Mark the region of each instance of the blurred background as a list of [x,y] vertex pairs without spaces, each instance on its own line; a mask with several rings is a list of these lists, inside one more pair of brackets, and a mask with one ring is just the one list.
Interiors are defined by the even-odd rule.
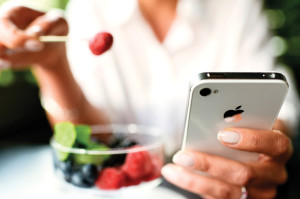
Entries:
[[[4,70],[0,72],[0,147],[6,145],[14,143],[15,144],[20,142],[42,144],[48,143],[52,133],[51,129],[39,100],[39,89],[34,77],[30,70],[18,71]],[[274,35],[270,42],[274,50],[274,54],[277,58],[278,64],[286,67],[293,72],[296,80],[296,87],[300,88],[300,0],[291,0],[287,1],[279,0],[264,0],[265,12],[269,21],[269,27]],[[299,135],[294,140],[294,145],[295,151],[294,155],[288,164],[289,176],[289,182],[279,188],[278,198],[300,198],[300,194],[298,190],[300,186],[300,157],[300,148]],[[38,8],[44,11],[54,8],[65,9],[69,0],[20,0],[17,1]],[[6,0],[0,0],[0,7]]]

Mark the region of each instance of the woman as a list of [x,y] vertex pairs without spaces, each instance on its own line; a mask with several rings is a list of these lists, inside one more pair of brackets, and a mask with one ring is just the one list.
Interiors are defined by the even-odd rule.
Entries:
[[[243,1],[222,1],[212,0],[208,1],[146,0],[127,0],[70,1],[68,12],[68,21],[70,29],[70,39],[89,38],[101,30],[110,31],[114,36],[114,46],[110,51],[98,57],[91,54],[84,42],[69,42],[66,51],[64,43],[41,43],[37,37],[41,35],[65,35],[69,32],[67,23],[58,12],[52,11],[46,14],[26,7],[3,7],[0,22],[0,33],[1,53],[0,68],[10,67],[17,69],[31,64],[40,86],[42,98],[51,123],[67,120],[77,123],[95,124],[112,122],[145,124],[158,126],[164,130],[166,138],[173,140],[167,146],[167,153],[171,154],[178,149],[184,117],[188,85],[191,75],[203,71],[264,71],[273,69],[273,59],[267,45],[268,39],[267,24],[262,15],[260,1],[247,0]],[[276,186],[285,182],[287,178],[285,164],[292,154],[291,140],[286,135],[290,126],[286,121],[293,121],[295,109],[287,104],[280,115],[282,119],[277,121],[273,131],[266,131],[247,129],[231,129],[232,132],[219,134],[220,142],[228,147],[261,153],[259,162],[242,163],[194,151],[177,152],[173,159],[174,164],[167,164],[161,172],[167,180],[182,188],[208,198],[246,198],[247,192],[250,198],[273,198],[276,194]],[[191,170],[203,171],[209,174],[205,176]]]

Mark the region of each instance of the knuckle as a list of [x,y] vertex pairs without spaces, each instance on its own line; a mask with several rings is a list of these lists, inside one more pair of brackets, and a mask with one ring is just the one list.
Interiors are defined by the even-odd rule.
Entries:
[[233,198],[231,196],[232,191],[230,187],[224,186],[222,188],[221,186],[218,194],[218,198],[227,199]]
[[198,186],[203,183],[195,183],[195,180],[193,180],[189,178],[185,178],[181,180],[181,184],[183,187],[183,188],[199,194],[202,194],[207,192],[206,187],[207,186]]
[[259,136],[257,135],[253,135],[251,142],[252,147],[255,152],[258,148],[259,150],[261,145],[261,140]]
[[288,177],[288,174],[285,168],[282,168],[282,172],[281,170],[280,175],[277,176],[279,176],[277,180],[278,182],[278,184],[283,184],[287,181]]
[[275,198],[277,196],[277,192],[276,188],[271,188],[273,189],[268,190],[266,194],[267,194],[266,198],[271,199]]
[[210,165],[208,163],[208,159],[206,157],[202,157],[200,162],[198,164],[199,170],[201,170],[203,172],[209,172],[210,169]]
[[278,189],[275,188],[271,189],[270,194],[270,198],[275,198],[277,195],[277,190]]
[[21,48],[23,45],[25,39],[21,37],[16,37],[8,41],[7,42],[7,46],[10,48]]
[[240,186],[247,185],[251,180],[251,178],[252,180],[254,176],[254,172],[251,166],[246,165],[244,166],[237,172],[236,176],[236,180],[234,180],[238,183],[236,184],[242,185]]

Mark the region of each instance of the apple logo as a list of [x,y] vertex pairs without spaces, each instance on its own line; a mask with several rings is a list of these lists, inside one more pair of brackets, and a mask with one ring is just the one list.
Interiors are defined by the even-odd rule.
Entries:
[[241,120],[242,118],[241,114],[245,111],[240,109],[242,108],[241,107],[243,106],[239,106],[234,110],[229,110],[224,113],[224,119],[226,123],[237,122]]

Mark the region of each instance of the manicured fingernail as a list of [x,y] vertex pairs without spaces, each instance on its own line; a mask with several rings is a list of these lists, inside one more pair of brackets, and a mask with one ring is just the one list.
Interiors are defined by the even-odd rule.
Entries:
[[64,17],[64,14],[62,10],[58,9],[54,9],[50,10],[50,11],[46,13],[45,18],[46,16],[46,20],[48,20],[50,22],[56,21],[60,18]]
[[27,40],[24,45],[27,50],[35,52],[40,51],[43,49],[43,44],[40,42],[36,40],[30,39],[31,40]]
[[218,140],[222,141],[229,144],[235,144],[239,142],[240,138],[240,134],[237,133],[232,131],[220,131],[217,136],[218,138]]
[[192,156],[187,154],[183,152],[180,152],[176,153],[173,157],[173,162],[178,165],[180,165],[186,167],[192,167],[194,164],[194,160]]
[[4,69],[9,68],[11,67],[11,63],[10,62],[6,60],[0,59],[0,69]]
[[163,167],[161,171],[161,173],[164,177],[170,181],[176,181],[178,178],[178,173],[177,168],[176,170],[173,166],[169,165],[167,165]]
[[38,35],[42,33],[42,28],[40,26],[34,25],[32,26],[26,30],[26,33],[29,35]]

